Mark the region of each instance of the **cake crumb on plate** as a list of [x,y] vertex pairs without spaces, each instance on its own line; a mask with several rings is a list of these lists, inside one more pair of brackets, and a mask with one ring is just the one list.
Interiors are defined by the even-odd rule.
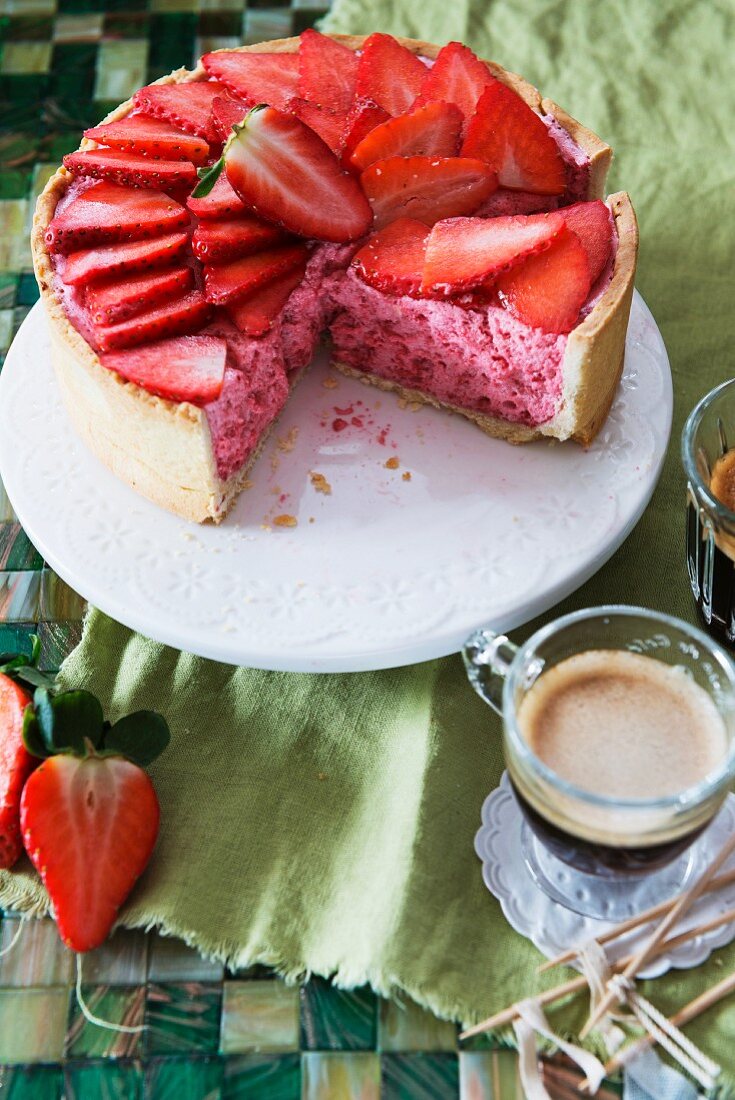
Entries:
[[331,485],[323,474],[316,471],[310,471],[309,475],[311,483],[315,490],[326,495],[330,495],[332,491]]
[[398,469],[400,465],[399,458],[396,456],[391,456],[384,464],[385,468],[393,470]]
[[411,474],[409,471],[405,471],[402,475],[402,480],[407,482],[411,480]]
[[276,444],[278,450],[284,453],[289,453],[294,450],[299,431],[298,427],[293,426],[285,436],[277,437]]
[[273,522],[274,526],[281,527],[296,527],[298,522],[296,517],[292,515],[283,513],[273,518]]

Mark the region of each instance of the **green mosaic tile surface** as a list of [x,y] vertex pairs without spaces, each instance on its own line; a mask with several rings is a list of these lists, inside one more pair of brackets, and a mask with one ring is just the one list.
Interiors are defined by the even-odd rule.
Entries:
[[[146,1027],[140,1034],[119,1034],[85,1021],[74,998],[74,957],[60,944],[52,920],[26,923],[14,948],[0,960],[0,1097],[4,1100],[340,1100],[452,1100],[514,1100],[522,1095],[514,1052],[476,1043],[460,1050],[456,1028],[409,1004],[381,1001],[368,988],[343,992],[319,977],[291,988],[261,967],[231,975],[180,942],[149,933],[122,931],[84,960],[84,994],[92,1010],[107,1020]],[[13,336],[38,297],[27,238],[35,200],[63,154],[77,146],[82,128],[93,124],[134,89],[209,50],[302,32],[324,13],[328,0],[61,0],[0,0],[0,370]],[[43,667],[55,670],[80,637],[84,602],[48,568],[20,526],[0,482],[0,650],[30,649],[33,632],[41,638]],[[18,927],[17,915],[0,915],[0,951],[9,945]],[[564,1095],[571,1095],[564,1069]]]

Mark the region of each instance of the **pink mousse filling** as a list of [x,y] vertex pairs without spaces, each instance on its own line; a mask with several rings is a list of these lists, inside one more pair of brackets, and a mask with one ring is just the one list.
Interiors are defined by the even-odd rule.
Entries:
[[555,413],[561,393],[561,362],[567,342],[567,335],[548,333],[526,326],[501,307],[489,306],[484,309],[465,309],[448,302],[389,297],[363,283],[351,270],[332,291],[337,311],[330,327],[335,361],[366,371],[406,388],[424,391],[445,403],[527,425],[536,425],[550,419]]
[[344,268],[354,251],[354,246],[323,245],[314,249],[301,284],[294,290],[276,323],[266,336],[255,340],[241,334],[229,320],[219,317],[208,326],[206,332],[224,336],[228,342],[228,362],[223,389],[218,399],[205,406],[219,478],[226,480],[249,460],[266,430],[281,412],[289,394],[289,376],[306,366],[312,359],[321,334],[326,326],[330,309],[329,295],[323,290],[333,271]]

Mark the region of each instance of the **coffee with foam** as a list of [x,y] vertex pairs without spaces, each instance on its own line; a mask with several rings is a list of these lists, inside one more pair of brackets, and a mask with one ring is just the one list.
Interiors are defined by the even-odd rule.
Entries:
[[[615,847],[665,842],[692,829],[678,820],[678,815],[650,804],[655,800],[678,795],[695,786],[720,768],[729,751],[729,730],[712,697],[683,669],[631,651],[602,649],[580,652],[543,671],[518,704],[517,725],[522,738],[537,758],[561,780],[593,798],[592,803],[561,788],[538,772],[532,774],[513,753],[507,760],[516,789],[547,822],[575,836]],[[599,803],[594,795],[610,801]]]
[[684,670],[643,655],[620,650],[591,650],[568,658],[542,674],[524,698],[518,712],[519,727],[530,748],[553,772],[580,789],[601,795],[624,799],[653,799],[676,794],[700,782],[717,768],[726,754],[728,741],[724,722],[710,696]]

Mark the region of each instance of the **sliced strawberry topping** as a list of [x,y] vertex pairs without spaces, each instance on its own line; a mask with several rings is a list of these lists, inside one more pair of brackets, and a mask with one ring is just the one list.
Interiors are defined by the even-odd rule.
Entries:
[[201,62],[207,72],[227,87],[237,96],[251,104],[264,103],[283,109],[289,99],[298,95],[299,63],[297,54],[275,53],[261,53],[222,50],[202,55]]
[[552,240],[564,230],[564,221],[557,212],[527,216],[506,216],[494,218],[459,218],[441,222],[434,226],[428,239],[421,291],[436,296],[449,296],[481,285],[499,272],[529,255],[549,246]]
[[373,164],[360,175],[362,186],[374,211],[376,228],[380,228],[399,217],[409,217],[424,221],[430,225],[439,220],[473,213],[496,189],[496,177],[488,165],[479,160],[466,158],[411,157],[392,157]]
[[356,147],[351,157],[351,163],[361,171],[376,161],[395,156],[407,157],[420,155],[427,156],[454,157],[458,150],[463,119],[460,111],[453,103],[433,102],[402,116],[388,120],[371,131]]
[[146,274],[134,274],[119,280],[108,280],[90,285],[86,290],[85,301],[93,325],[111,325],[126,319],[177,296],[190,288],[194,280],[192,268],[180,267],[165,271],[156,271]]
[[450,42],[441,49],[432,68],[425,74],[420,93],[420,102],[437,100],[456,104],[466,121],[474,115],[479,100],[485,88],[493,82],[493,78],[487,66],[470,49],[458,42]]
[[82,953],[100,945],[107,937],[122,904],[148,862],[158,834],[160,811],[152,781],[140,767],[119,756],[81,758],[63,753],[47,758],[33,773],[26,784],[21,801],[21,823],[25,847],[53,901],[53,911],[62,941],[73,950]]
[[132,101],[142,114],[167,120],[185,132],[199,135],[209,142],[216,141],[218,136],[211,127],[211,108],[214,97],[226,94],[226,90],[222,85],[212,81],[190,81],[186,82],[150,85],[137,90]]
[[218,305],[233,303],[249,296],[281,276],[303,265],[308,257],[308,251],[304,245],[296,244],[266,250],[226,264],[208,266],[204,267],[205,293],[208,301]]
[[591,283],[595,284],[608,262],[612,245],[613,221],[609,209],[602,200],[574,204],[559,211],[568,226],[578,237],[586,252],[590,268]]
[[566,175],[564,163],[558,148],[542,120],[516,93],[494,78],[480,98],[475,115],[470,121],[461,154],[486,160],[496,173],[501,187],[541,194],[562,195],[566,185]]
[[525,323],[549,332],[566,333],[574,327],[591,285],[589,264],[585,250],[577,236],[564,226],[549,247],[539,254],[530,256],[522,263],[501,275],[497,281],[498,292],[512,313]]
[[190,162],[158,160],[112,149],[99,149],[91,151],[77,152],[64,156],[63,163],[67,169],[77,175],[103,179],[122,185],[152,188],[167,192],[193,188],[197,182],[196,168]]
[[46,244],[55,252],[67,253],[99,244],[156,237],[188,224],[189,216],[181,205],[164,194],[121,187],[103,182],[90,187],[75,199],[51,221],[45,235]]
[[353,258],[352,264],[363,281],[380,290],[396,295],[417,295],[421,286],[427,239],[430,231],[425,223],[407,218],[395,221],[371,237]]
[[104,366],[115,371],[127,380],[135,383],[155,395],[177,402],[187,401],[197,405],[207,404],[219,396],[223,383],[227,352],[226,340],[217,337],[201,335],[189,335],[157,342],[147,347],[103,354],[100,359]]
[[220,221],[207,221],[200,223],[193,235],[192,245],[195,256],[204,263],[223,263],[267,248],[287,239],[283,231],[256,218],[246,217]]
[[131,347],[167,337],[192,332],[201,327],[212,313],[211,306],[199,290],[193,290],[187,295],[174,301],[165,303],[112,326],[95,327],[95,336],[98,344],[102,351]]
[[201,137],[183,132],[166,121],[133,114],[112,123],[103,124],[84,131],[84,136],[101,144],[135,154],[173,160],[188,160],[195,164],[203,164],[209,158],[209,145]]
[[363,46],[357,73],[356,92],[358,97],[371,99],[391,115],[396,116],[406,113],[415,101],[427,72],[427,68],[419,58],[389,34],[375,33],[367,38]]
[[223,143],[230,135],[233,126],[242,123],[252,105],[242,100],[233,98],[229,96],[218,96],[213,99],[212,106],[212,126]]
[[252,109],[242,127],[226,146],[224,157],[227,178],[239,196],[261,216],[299,235],[335,242],[345,242],[359,238],[367,231],[371,220],[370,207],[357,181],[343,170],[334,155],[320,138],[300,120],[270,107]]
[[377,126],[389,120],[391,116],[374,102],[368,99],[359,99],[354,102],[346,120],[341,145],[341,157],[344,167],[351,167],[351,156],[355,149],[366,136]]
[[343,114],[349,110],[354,97],[359,59],[354,51],[309,27],[301,34],[298,55],[299,72],[298,91],[299,96],[323,108]]
[[292,292],[302,281],[305,270],[305,264],[301,264],[292,271],[278,278],[245,300],[226,307],[230,316],[239,330],[252,337],[259,337],[269,331],[288,300]]
[[27,778],[38,764],[38,759],[27,752],[22,738],[24,710],[31,701],[31,696],[7,675],[0,673],[0,869],[7,869],[13,866],[23,852],[20,821],[20,803],[22,791]]
[[233,189],[224,171],[222,172],[208,195],[202,198],[195,198],[191,195],[187,200],[187,205],[190,211],[202,220],[218,220],[241,216],[250,212],[248,208]]
[[334,153],[339,154],[341,150],[344,129],[346,120],[345,115],[321,108],[306,100],[296,98],[289,101],[287,105],[288,113],[293,114],[313,130],[329,147]]
[[120,277],[126,274],[171,266],[183,253],[188,243],[188,234],[181,232],[150,240],[132,241],[76,251],[67,256],[60,274],[63,282],[72,285],[79,285],[96,278]]

